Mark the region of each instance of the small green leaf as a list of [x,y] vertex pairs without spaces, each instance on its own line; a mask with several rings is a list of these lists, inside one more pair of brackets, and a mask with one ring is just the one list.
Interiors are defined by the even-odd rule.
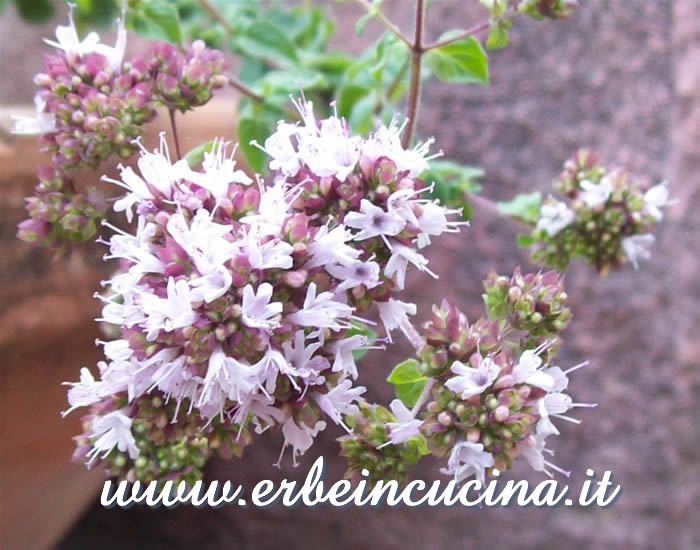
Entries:
[[541,192],[535,192],[517,195],[514,199],[508,202],[499,202],[498,207],[501,214],[513,217],[534,225],[539,217],[539,209],[542,198]]
[[239,145],[248,163],[253,170],[258,173],[263,172],[265,166],[266,154],[256,146],[250,144],[252,140],[262,145],[272,131],[267,123],[255,118],[242,118],[239,122],[238,129]]
[[523,248],[527,248],[531,246],[536,242],[532,235],[528,234],[518,234],[516,238],[516,242],[518,246]]
[[184,157],[189,166],[193,168],[200,165],[204,158],[205,153],[211,152],[214,144],[214,140],[203,143],[189,151]]
[[285,32],[275,25],[266,21],[257,21],[247,28],[242,36],[238,37],[235,43],[244,53],[256,58],[273,61],[288,66],[292,66],[298,62],[298,56],[296,48],[292,42],[288,39]]
[[511,25],[509,20],[505,20],[496,23],[492,22],[486,45],[489,50],[495,50],[505,48],[507,45],[509,40],[508,29]]
[[387,378],[388,382],[395,386],[396,396],[408,407],[412,407],[418,399],[428,379],[417,370],[418,362],[414,359],[409,359],[397,364]]
[[[427,52],[426,63],[439,79],[450,82],[467,83],[479,83],[487,86],[489,80],[487,56],[479,41],[473,37],[468,37]],[[442,35],[441,39],[446,39],[456,35],[454,31]]]

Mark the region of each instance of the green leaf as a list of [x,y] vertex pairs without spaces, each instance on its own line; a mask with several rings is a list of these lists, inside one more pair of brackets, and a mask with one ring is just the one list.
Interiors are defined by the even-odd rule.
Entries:
[[[31,23],[42,23],[51,19],[54,14],[54,9],[52,3],[48,0],[14,0],[15,6],[21,18]],[[0,9],[3,7],[6,2],[2,2]]]
[[505,48],[507,46],[509,39],[508,30],[511,25],[510,20],[505,20],[496,23],[492,22],[486,44],[488,49],[493,50]]
[[441,203],[451,208],[462,208],[462,219],[467,220],[471,219],[471,206],[467,198],[467,193],[479,192],[481,185],[474,180],[483,176],[484,172],[480,168],[456,163],[448,160],[432,160],[428,171],[423,175],[423,179],[434,184],[432,196],[439,199]]
[[203,143],[189,151],[184,157],[189,166],[193,168],[200,165],[204,158],[205,153],[211,152],[214,144],[214,140]]
[[518,234],[516,237],[516,242],[518,246],[523,248],[527,248],[533,245],[536,241],[532,235],[528,234]]
[[287,98],[290,93],[298,94],[301,89],[305,91],[314,89],[325,88],[328,86],[328,82],[320,72],[309,70],[280,71],[267,72],[256,87],[260,87],[263,96],[273,93],[283,93]]
[[266,21],[257,21],[252,24],[245,30],[244,34],[235,40],[235,44],[246,54],[259,59],[268,60],[286,66],[294,66],[299,60],[296,48],[292,42],[288,39],[286,33],[276,25]]
[[[473,37],[468,37],[427,52],[426,63],[439,79],[450,82],[465,83],[479,83],[487,86],[489,80],[487,56],[479,41]],[[455,30],[441,36],[441,40],[455,35]]]
[[339,116],[345,117],[353,130],[358,133],[364,133],[371,129],[372,117],[377,101],[376,95],[372,89],[365,86],[353,84],[347,84],[338,91],[337,108]]
[[[352,328],[348,329],[346,332],[346,337],[350,337],[356,335],[362,335],[366,337],[368,345],[372,345],[376,341],[377,333],[372,330],[365,324],[357,321],[351,321]],[[352,352],[354,360],[358,360],[365,356],[368,350],[366,349],[359,349]]]
[[514,199],[508,202],[499,202],[498,207],[501,214],[513,217],[534,225],[539,217],[539,209],[542,198],[541,192],[535,192],[517,195]]
[[418,371],[418,362],[414,359],[409,359],[397,364],[387,378],[388,382],[395,386],[396,396],[408,407],[412,407],[418,399],[428,379]]
[[167,41],[179,45],[181,42],[181,33],[177,7],[166,0],[144,0],[137,4],[136,8],[127,10],[126,26],[137,33],[147,38]]
[[238,132],[239,144],[242,152],[251,168],[256,172],[260,173],[264,170],[266,158],[266,154],[256,146],[250,144],[252,140],[262,145],[272,131],[268,124],[256,118],[243,118],[239,121]]

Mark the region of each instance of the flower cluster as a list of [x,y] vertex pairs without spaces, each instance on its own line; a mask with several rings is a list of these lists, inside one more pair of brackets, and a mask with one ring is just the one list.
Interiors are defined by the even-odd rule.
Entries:
[[34,196],[27,198],[26,208],[30,218],[18,224],[18,237],[27,242],[41,242],[51,246],[59,246],[64,239],[87,240],[95,234],[98,222],[105,216],[107,208],[107,199],[97,188],[91,187],[85,192],[79,192],[72,177],[65,172],[49,166],[39,166],[38,171],[39,182],[34,191]]
[[[415,314],[415,306],[394,299],[391,294],[404,288],[406,273],[409,264],[437,279],[429,269],[427,258],[418,251],[431,243],[431,237],[447,232],[454,232],[465,222],[449,221],[448,217],[460,211],[443,208],[437,201],[421,198],[421,194],[431,189],[418,177],[429,167],[427,153],[432,140],[407,151],[401,145],[400,136],[402,129],[393,122],[390,126],[382,126],[365,140],[351,134],[344,120],[335,116],[316,122],[310,102],[298,105],[304,124],[279,123],[277,130],[261,147],[272,159],[270,166],[276,181],[285,181],[298,191],[291,207],[309,219],[318,220],[325,224],[342,223],[343,229],[325,229],[322,239],[312,245],[313,250],[325,249],[313,265],[325,264],[330,276],[343,279],[342,287],[353,290],[349,296],[350,304],[361,312],[376,302],[382,321],[388,330],[407,327],[407,314]],[[344,230],[352,232],[353,249],[352,253],[342,246]]]
[[400,400],[396,399],[390,405],[391,411],[380,405],[371,405],[364,403],[360,405],[358,414],[348,417],[347,421],[353,432],[340,438],[341,456],[345,456],[349,466],[345,475],[352,480],[358,480],[363,469],[369,471],[369,483],[373,484],[380,480],[405,480],[408,466],[415,464],[423,455],[428,453],[425,438],[417,431],[422,421],[415,418]]
[[639,260],[650,258],[649,248],[655,240],[653,233],[656,225],[663,217],[662,208],[670,203],[668,185],[664,182],[644,190],[642,186],[622,169],[609,169],[602,166],[591,151],[582,150],[566,163],[564,170],[555,183],[555,188],[565,196],[566,200],[558,200],[551,196],[544,201],[530,239],[534,244],[532,256],[533,261],[563,271],[572,259],[581,257],[594,264],[602,275],[620,267],[628,260],[637,268]]
[[578,0],[525,0],[517,4],[518,10],[531,16],[537,19],[541,19],[545,17],[552,19],[568,19],[573,11],[578,7]]
[[[195,42],[186,54],[179,54],[175,46],[168,44],[155,44],[148,56],[138,56],[125,61],[126,35],[123,16],[118,22],[117,40],[113,48],[100,43],[98,35],[93,32],[80,41],[70,13],[70,25],[56,27],[56,41],[45,41],[56,50],[45,58],[45,72],[37,74],[34,80],[39,89],[34,98],[37,114],[36,118],[18,117],[12,132],[23,134],[39,134],[42,151],[50,153],[56,176],[63,184],[47,186],[43,178],[29,204],[30,219],[20,227],[19,236],[30,243],[58,246],[69,240],[86,240],[93,235],[94,221],[105,217],[104,199],[93,193],[78,193],[71,178],[79,167],[97,168],[101,162],[114,154],[125,160],[139,150],[135,141],[143,135],[143,125],[155,117],[157,107],[163,105],[183,110],[206,102],[211,96],[211,89],[222,85],[223,60],[220,52],[207,49],[201,41]],[[61,221],[67,216],[84,220],[78,229]],[[47,210],[59,213],[50,218],[43,212]]]
[[[347,159],[357,149],[368,151],[357,155],[354,166],[344,161],[343,174],[315,165],[322,177],[301,164],[295,173],[277,172],[272,185],[254,181],[236,167],[232,154],[220,140],[204,156],[201,170],[192,169],[185,160],[172,162],[163,138],[157,151],[142,150],[137,169],[122,166],[120,180],[109,180],[128,191],[113,207],[138,223],[135,235],[117,230],[108,242],[108,258],[119,259],[122,269],[109,282],[101,321],[120,328],[120,338],[103,344],[107,362],[100,363],[100,379],[95,381],[87,371],[69,391],[70,408],[90,406],[79,455],[91,463],[98,459],[112,472],[133,477],[197,472],[215,436],[230,443],[230,436],[252,424],[258,433],[269,428],[280,430],[295,462],[329,421],[348,429],[343,417],[357,415],[365,388],[354,384],[358,374],[353,354],[369,345],[368,338],[355,330],[358,312],[375,302],[387,333],[399,327],[407,332],[407,312],[415,312],[415,306],[393,298],[391,292],[401,289],[409,263],[427,272],[427,261],[416,249],[429,243],[430,237],[457,227],[446,219],[450,212],[437,203],[418,197],[425,186],[403,167],[403,157],[422,158],[423,152],[368,145],[398,136],[399,128],[381,128],[367,140],[350,136],[344,121],[335,117],[316,123],[309,103],[302,107],[306,125],[278,127],[289,136],[296,129],[295,144],[302,150],[323,134],[325,146],[335,137],[337,158]],[[352,178],[361,198],[346,204],[336,190]],[[316,184],[325,190],[322,207],[308,188]],[[369,200],[382,185],[386,196],[374,203]],[[162,433],[149,448],[154,425]],[[368,177],[362,174],[362,166],[375,166]],[[394,166],[391,179],[380,167]],[[153,411],[156,396],[164,405]],[[341,138],[350,151],[341,151]],[[165,431],[163,418],[173,425]],[[271,153],[273,165],[280,160]]]
[[485,293],[484,297],[490,319],[506,319],[510,326],[537,339],[557,337],[558,333],[567,327],[571,319],[571,311],[567,306],[568,296],[563,287],[563,277],[556,271],[522,274],[520,268],[516,268],[512,277],[498,276],[493,270],[484,283]]
[[[572,408],[587,405],[574,403],[565,392],[568,385],[568,372],[550,364],[554,354],[545,355],[553,341],[546,340],[536,347],[528,348],[506,340],[507,333],[515,327],[506,322],[505,326],[481,319],[470,326],[465,315],[444,301],[440,308],[434,307],[433,318],[425,325],[426,347],[418,354],[422,361],[421,370],[434,377],[426,414],[420,429],[427,439],[428,446],[433,455],[440,457],[449,456],[448,467],[442,472],[453,475],[458,482],[473,475],[483,483],[485,475],[491,467],[502,471],[509,469],[516,458],[523,455],[535,470],[551,474],[550,470],[565,472],[544,459],[546,437],[560,433],[552,421],[556,418],[578,422],[563,414]],[[539,285],[546,287],[540,275],[523,277],[518,272],[511,278],[529,291]],[[527,343],[536,341],[534,335],[529,334],[521,341]],[[518,312],[517,301],[507,309]],[[520,321],[517,313],[507,317]]]

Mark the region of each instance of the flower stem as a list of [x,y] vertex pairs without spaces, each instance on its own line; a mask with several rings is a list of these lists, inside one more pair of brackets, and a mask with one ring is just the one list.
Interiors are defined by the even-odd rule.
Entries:
[[[260,104],[266,104],[265,98],[237,79],[231,76],[227,76],[229,85],[230,85],[243,95]],[[291,109],[285,107],[284,110],[289,117],[297,121],[300,118],[297,112]]]
[[437,380],[433,378],[429,378],[426,383],[418,399],[411,410],[411,413],[415,418],[425,404],[429,397],[431,391]]
[[422,40],[424,23],[424,0],[417,0],[416,4],[415,31],[414,41],[411,47],[411,69],[409,93],[407,107],[407,121],[405,130],[402,139],[402,144],[405,149],[409,149],[417,120],[421,85],[421,67],[422,57],[425,51],[422,44]]
[[231,24],[226,20],[218,9],[208,0],[199,0],[199,3],[203,10],[207,12],[213,19],[223,26],[226,31],[229,35],[233,35],[235,32],[235,30]]
[[400,328],[406,337],[412,345],[416,351],[420,351],[425,345],[425,341],[409,320],[406,317],[401,324]]
[[174,109],[170,109],[169,112],[170,122],[172,130],[173,135],[173,139],[175,144],[176,154],[179,161],[182,157],[176,123],[175,118],[175,114],[176,114]]
[[406,44],[410,48],[412,47],[412,43],[395,24],[390,21],[381,11],[368,0],[355,0],[360,4],[369,12],[373,14],[375,18],[379,21],[391,32]]

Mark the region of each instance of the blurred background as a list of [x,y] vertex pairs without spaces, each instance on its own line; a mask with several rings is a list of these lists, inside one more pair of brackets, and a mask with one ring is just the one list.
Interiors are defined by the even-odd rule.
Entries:
[[[570,266],[566,282],[574,314],[560,358],[563,366],[589,359],[592,365],[574,376],[571,390],[577,402],[599,402],[599,408],[581,412],[582,426],[565,425],[556,444],[556,463],[574,471],[569,485],[580,487],[587,468],[612,471],[624,492],[611,508],[504,509],[420,508],[245,508],[152,510],[140,507],[105,510],[98,503],[102,475],[70,464],[71,436],[79,432],[77,415],[62,420],[58,413],[66,407],[62,381],[77,379],[79,366],[93,366],[100,356],[94,345],[99,304],[90,297],[106,274],[96,246],[80,249],[68,259],[55,260],[44,250],[30,248],[15,239],[15,225],[24,218],[23,198],[32,192],[38,156],[35,140],[9,136],[8,113],[31,107],[32,75],[41,69],[42,37],[53,37],[55,23],[29,27],[9,4],[0,17],[0,121],[0,373],[0,545],[4,548],[114,549],[201,548],[381,548],[504,549],[559,549],[692,550],[700,548],[697,514],[700,492],[700,216],[700,2],[696,0],[582,0],[571,21],[538,23],[524,18],[516,20],[508,49],[491,54],[491,87],[426,84],[418,128],[423,137],[434,135],[448,158],[485,168],[484,196],[503,201],[524,190],[548,191],[563,162],[580,146],[591,146],[605,162],[623,165],[645,179],[670,181],[673,195],[680,199],[661,225],[652,261],[601,278],[584,263]],[[414,273],[407,292],[419,306],[418,321],[426,320],[431,304],[446,296],[475,319],[481,313],[481,281],[492,268],[507,274],[517,265],[532,268],[514,242],[517,226],[476,208],[471,227],[437,241],[428,255],[439,282]],[[290,464],[273,470],[281,439],[266,433],[237,462],[212,461],[207,470],[207,479],[232,480],[250,488],[260,479],[302,479],[319,453],[327,457],[326,480],[341,479],[343,468],[334,439],[339,434],[328,428],[294,471]],[[217,135],[234,137],[236,97],[222,94],[205,108],[181,119],[184,149]],[[449,27],[467,27],[484,16],[476,1],[439,0],[432,6],[426,28],[432,39]],[[384,382],[389,366],[411,354],[401,340],[391,349],[391,359],[370,352],[361,363],[361,381],[370,388],[371,397],[389,402],[393,389]],[[338,15],[337,44],[359,50],[368,38],[355,36],[354,21],[361,14],[355,5],[323,2]],[[386,0],[382,9],[404,29],[412,29],[412,1]],[[438,479],[438,464],[427,459],[415,477]],[[522,463],[505,478],[543,479]],[[156,135],[163,118],[156,122],[146,141]],[[63,25],[65,11],[55,15]],[[380,31],[370,23],[367,33]]]

